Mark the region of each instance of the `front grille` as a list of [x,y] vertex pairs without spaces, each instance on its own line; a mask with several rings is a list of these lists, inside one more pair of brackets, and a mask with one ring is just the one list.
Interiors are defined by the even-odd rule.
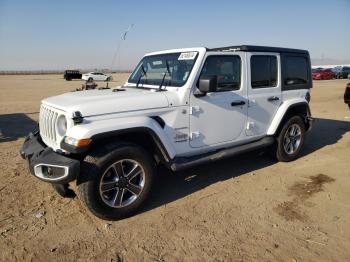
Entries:
[[55,109],[52,108],[45,105],[41,105],[39,119],[39,124],[40,134],[42,138],[42,139],[47,146],[55,148],[57,143],[56,122],[59,115],[59,112]]

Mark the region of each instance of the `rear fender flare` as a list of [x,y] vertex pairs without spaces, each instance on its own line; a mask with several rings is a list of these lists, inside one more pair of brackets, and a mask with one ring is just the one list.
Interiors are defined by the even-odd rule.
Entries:
[[299,98],[297,99],[293,99],[283,102],[283,103],[279,108],[274,117],[267,132],[267,135],[275,135],[277,131],[278,131],[281,124],[284,120],[290,110],[293,110],[293,108],[306,106],[306,116],[311,116],[311,114],[308,102],[303,98]]

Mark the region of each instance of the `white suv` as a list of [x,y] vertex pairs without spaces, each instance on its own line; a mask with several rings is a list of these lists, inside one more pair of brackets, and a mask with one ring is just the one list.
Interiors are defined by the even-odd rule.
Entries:
[[82,80],[89,81],[110,81],[112,80],[112,76],[111,75],[97,72],[91,72],[82,75]]
[[20,154],[28,160],[31,173],[41,180],[52,183],[57,191],[63,196],[73,192],[67,187],[73,182],[77,183],[78,195],[92,213],[103,219],[120,219],[134,214],[146,199],[151,189],[158,165],[162,165],[174,171],[213,161],[263,147],[273,151],[279,161],[291,161],[297,158],[304,144],[305,132],[311,128],[312,121],[309,105],[312,83],[309,53],[303,50],[255,46],[234,46],[210,49],[201,47],[161,51],[145,55],[124,85],[113,89],[91,90],[71,92],[42,100],[40,112],[39,130],[27,137]]

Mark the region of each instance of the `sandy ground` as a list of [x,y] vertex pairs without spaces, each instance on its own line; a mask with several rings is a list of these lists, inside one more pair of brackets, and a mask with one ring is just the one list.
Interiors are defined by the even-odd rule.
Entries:
[[[308,134],[305,148],[301,158],[291,163],[278,163],[262,152],[256,152],[177,173],[161,170],[150,200],[140,213],[132,218],[110,223],[95,218],[81,206],[77,198],[65,200],[56,194],[49,184],[40,182],[28,173],[25,162],[20,158],[18,152],[25,135],[33,128],[38,117],[39,103],[42,98],[78,88],[83,83],[79,81],[66,82],[59,75],[32,75],[28,76],[0,76],[0,236],[0,260],[5,261],[168,261],[349,261],[350,253],[350,121],[350,112],[342,100],[346,80],[319,81],[314,83],[311,106],[316,121],[313,130]],[[123,82],[128,75],[115,76],[115,84]]]

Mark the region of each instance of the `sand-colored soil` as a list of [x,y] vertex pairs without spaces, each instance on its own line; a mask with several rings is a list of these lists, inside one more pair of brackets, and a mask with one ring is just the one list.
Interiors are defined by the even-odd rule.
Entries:
[[[311,109],[316,120],[312,131],[307,135],[306,144],[300,159],[290,163],[276,163],[267,153],[255,152],[174,174],[168,171],[161,169],[150,199],[139,215],[120,221],[107,223],[94,217],[80,204],[78,199],[65,199],[58,196],[50,185],[39,181],[30,175],[18,152],[26,134],[37,124],[40,99],[81,87],[82,81],[64,81],[60,75],[29,75],[25,76],[0,76],[0,261],[7,261],[302,261],[350,261],[350,109],[342,102],[346,80],[315,81],[312,91]],[[114,75],[113,85],[121,83],[128,77],[124,75]]]

